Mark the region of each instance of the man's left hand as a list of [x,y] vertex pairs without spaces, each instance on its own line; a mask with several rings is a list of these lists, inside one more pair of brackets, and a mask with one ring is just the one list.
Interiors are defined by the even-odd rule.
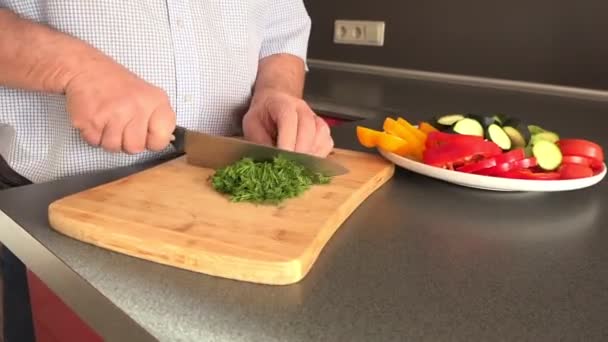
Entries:
[[255,95],[250,108],[243,118],[243,127],[245,139],[258,143],[277,146],[278,148],[325,157],[332,151],[334,144],[329,127],[325,121],[314,113],[305,101],[301,99],[280,91],[269,90]]

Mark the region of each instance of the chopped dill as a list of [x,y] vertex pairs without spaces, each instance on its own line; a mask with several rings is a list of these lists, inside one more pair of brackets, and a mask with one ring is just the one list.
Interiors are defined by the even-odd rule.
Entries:
[[250,158],[244,158],[233,164],[217,170],[211,177],[211,182],[215,190],[221,193],[229,195],[233,202],[251,202],[261,204],[278,204],[287,199],[299,196],[313,185],[330,183],[331,177],[311,172],[298,163],[278,155],[271,161],[255,161]]

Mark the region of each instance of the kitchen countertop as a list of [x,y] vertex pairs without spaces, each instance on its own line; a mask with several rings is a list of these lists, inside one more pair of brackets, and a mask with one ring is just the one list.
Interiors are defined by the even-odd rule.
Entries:
[[[365,201],[336,232],[305,279],[296,285],[275,287],[240,282],[184,271],[111,252],[64,237],[49,228],[45,210],[50,202],[59,197],[139,171],[147,164],[0,192],[0,208],[8,216],[0,215],[0,240],[107,341],[342,341],[414,341],[526,340],[599,341],[608,339],[608,227],[608,184],[604,181],[593,188],[563,193],[496,193],[459,187],[397,169],[394,178]],[[500,90],[312,70],[307,87],[307,98],[314,106],[343,113],[344,117],[364,119],[363,124],[379,128],[386,113],[399,113],[416,120],[438,112],[499,112],[526,117],[571,136],[585,136],[608,147],[608,140],[603,123],[608,112],[608,102],[596,102]],[[354,122],[333,128],[337,147],[363,150],[355,140]]]

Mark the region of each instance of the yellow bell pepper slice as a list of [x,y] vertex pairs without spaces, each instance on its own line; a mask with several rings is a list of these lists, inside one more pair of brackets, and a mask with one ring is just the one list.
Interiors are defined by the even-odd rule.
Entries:
[[415,143],[419,140],[415,136],[404,127],[402,125],[398,124],[396,120],[389,117],[384,120],[383,127],[384,131],[388,133],[399,137],[411,143]]
[[426,133],[423,132],[412,125],[406,120],[400,117],[397,119],[397,123],[401,124],[404,127],[411,133],[412,133],[423,145],[426,140]]
[[377,146],[379,136],[383,134],[382,132],[365,127],[361,126],[356,126],[356,134],[360,144],[365,147],[369,148],[373,148]]
[[429,133],[438,131],[437,129],[427,122],[421,122],[418,126],[419,130],[427,134],[428,135]]
[[397,122],[397,121],[389,117],[384,120],[383,128],[387,133],[395,135],[405,140],[413,146],[411,147],[415,150],[423,149],[425,140],[421,140],[417,137],[405,127]]
[[407,149],[408,143],[407,141],[395,135],[387,133],[382,133],[378,138],[378,147],[379,147],[387,151],[399,154],[403,153],[407,153]]

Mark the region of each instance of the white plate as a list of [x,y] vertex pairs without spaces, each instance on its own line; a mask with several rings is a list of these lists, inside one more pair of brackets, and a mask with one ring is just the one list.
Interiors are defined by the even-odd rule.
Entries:
[[607,169],[605,163],[602,172],[592,177],[568,180],[536,180],[514,179],[479,175],[466,173],[444,169],[432,166],[383,150],[379,148],[380,154],[384,157],[402,168],[430,177],[463,186],[480,189],[496,191],[514,191],[537,192],[549,192],[566,191],[580,189],[592,186],[600,182],[606,175]]

